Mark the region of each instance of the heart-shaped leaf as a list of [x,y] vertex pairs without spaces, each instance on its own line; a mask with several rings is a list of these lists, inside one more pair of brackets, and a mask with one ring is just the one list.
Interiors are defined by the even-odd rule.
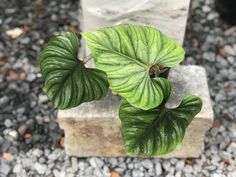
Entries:
[[[201,99],[195,96],[185,96],[177,108],[171,109],[165,108],[164,104],[155,109],[147,110],[146,111],[132,106],[125,100],[123,100],[120,107],[119,116],[121,120],[121,131],[126,151],[133,154],[138,155],[148,156],[159,155],[165,154],[174,150],[182,141],[185,134],[185,130],[195,116],[200,111],[202,107],[202,103]],[[166,95],[168,99],[170,94],[170,90]]]
[[71,32],[67,32],[52,39],[43,50],[40,62],[40,67],[43,77],[45,81],[45,91],[50,100],[54,103],[55,107],[61,109],[65,109],[69,108],[74,107],[82,103],[94,100],[98,100],[102,98],[107,94],[109,85],[107,79],[106,73],[102,71],[97,69],[85,68],[83,62],[77,59],[79,46],[79,41],[76,34]]
[[155,28],[143,26],[123,24],[121,25],[104,28],[94,32],[86,32],[82,33],[93,55],[97,68],[107,72],[108,78],[112,91],[122,96],[132,105],[139,108],[147,110],[158,106],[163,101],[163,93],[155,79],[150,77],[150,69],[157,66],[166,67],[171,67],[177,65],[183,60],[185,52],[182,47],[173,40],[163,34]]

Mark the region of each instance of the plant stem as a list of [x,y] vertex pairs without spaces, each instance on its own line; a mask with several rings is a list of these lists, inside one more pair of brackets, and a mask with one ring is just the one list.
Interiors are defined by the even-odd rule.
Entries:
[[92,54],[90,54],[83,59],[83,63],[85,64],[90,60],[92,59]]

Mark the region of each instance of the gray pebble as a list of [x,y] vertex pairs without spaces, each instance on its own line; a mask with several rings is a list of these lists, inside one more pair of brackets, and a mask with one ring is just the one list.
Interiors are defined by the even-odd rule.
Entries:
[[132,177],[143,177],[144,175],[144,173],[142,171],[138,170],[133,170],[132,173]]
[[1,167],[0,169],[1,171],[0,175],[3,174],[3,177],[6,176],[8,176],[9,172],[10,174],[11,168],[5,161],[4,161],[0,159]]
[[235,56],[236,54],[235,50],[229,45],[226,45],[224,48],[224,50],[228,55]]
[[164,169],[167,171],[168,171],[171,166],[171,163],[169,161],[165,160],[162,164]]
[[[9,99],[7,96],[4,96],[0,98],[0,105],[2,105],[8,103]],[[0,56],[0,58],[1,58],[1,57]]]
[[232,157],[231,153],[225,151],[221,151],[219,154],[219,155],[222,159],[229,160],[232,158]]
[[176,170],[178,171],[182,171],[185,165],[185,161],[184,160],[181,160],[177,161],[177,162],[175,166]]
[[47,166],[45,164],[41,164],[37,162],[37,163],[32,164],[34,165],[34,169],[40,174],[45,174],[46,170],[47,170]]
[[162,174],[162,168],[160,163],[158,162],[156,162],[155,165],[155,171],[157,176]]
[[20,40],[21,44],[28,44],[30,42],[30,38],[28,37],[26,37]]
[[16,140],[18,138],[18,134],[16,130],[11,130],[8,132],[8,136],[9,135],[12,137]]
[[192,173],[193,171],[193,167],[189,165],[186,165],[184,169],[183,168],[184,172],[188,173]]
[[11,142],[9,141],[4,141],[1,147],[0,148],[2,152],[6,152],[9,148],[11,146]]
[[76,157],[71,157],[71,165],[73,170],[76,171],[77,171],[78,167],[78,161]]
[[104,163],[101,159],[94,157],[92,158],[90,158],[89,163],[90,161],[90,165],[94,168],[98,168],[97,167],[101,168],[104,164]]
[[141,162],[142,166],[146,168],[147,169],[153,168],[153,164],[152,161],[151,161],[147,159],[146,159]]
[[13,172],[19,174],[22,172],[23,168],[21,164],[16,164],[13,169]]
[[207,16],[207,20],[211,21],[212,20],[216,19],[219,15],[218,13],[214,12],[210,12]]
[[202,11],[206,13],[211,11],[211,8],[209,6],[205,5],[203,6],[202,7]]
[[21,125],[18,129],[18,131],[20,135],[24,135],[27,129],[27,126],[25,125]]
[[29,75],[28,73],[27,80],[31,82],[35,80],[36,79],[36,75],[32,73],[30,73]]
[[39,149],[34,149],[33,148],[32,153],[35,157],[41,157],[43,155],[43,151]]
[[10,119],[6,119],[4,122],[4,124],[7,128],[12,127],[13,124],[11,120]]

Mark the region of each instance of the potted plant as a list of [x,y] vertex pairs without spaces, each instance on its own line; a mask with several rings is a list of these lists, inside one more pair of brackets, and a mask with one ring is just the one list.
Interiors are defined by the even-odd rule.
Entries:
[[[77,35],[71,32],[64,33],[51,39],[43,51],[40,62],[40,67],[45,84],[45,92],[56,108],[61,109],[68,109],[93,100],[99,100],[105,97],[110,87],[114,94],[121,95],[122,99],[119,110],[119,115],[121,122],[121,133],[126,151],[135,155],[150,156],[165,154],[174,150],[182,141],[187,127],[195,116],[202,109],[202,102],[199,97],[191,95],[184,97],[178,107],[170,109],[165,106],[172,92],[172,89],[169,80],[159,76],[164,71],[180,63],[184,58],[185,50],[172,39],[163,34],[158,30],[152,27],[129,24],[123,24],[100,29],[94,32],[83,32],[82,35],[92,53],[83,59],[78,58],[79,42]],[[85,65],[90,59],[94,59],[96,68],[86,68]]]

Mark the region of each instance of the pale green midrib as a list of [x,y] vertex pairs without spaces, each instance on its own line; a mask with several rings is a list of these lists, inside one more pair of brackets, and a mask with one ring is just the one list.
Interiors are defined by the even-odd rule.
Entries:
[[81,63],[78,61],[79,62],[75,62],[75,64],[73,68],[69,70],[71,71],[69,72],[68,73],[63,79],[59,85],[61,86],[57,88],[59,88],[52,98],[54,101],[55,98],[58,94],[60,89],[63,88],[64,88],[64,86],[69,77],[71,77],[74,73],[76,71],[77,67],[81,67]]
[[164,112],[165,114],[166,110],[163,110],[160,114],[154,121],[154,123],[147,127],[150,127],[145,129],[147,130],[148,128],[148,131],[143,131],[145,132],[141,135],[143,136],[138,137],[136,141],[135,139],[134,145],[136,146],[138,144],[140,144],[138,143],[144,139],[142,138],[146,139],[143,137],[148,137],[146,135],[150,133],[150,130],[154,128],[158,122],[158,120],[162,119],[163,115],[165,115]]
[[146,69],[149,69],[149,66],[143,63],[138,60],[135,60],[129,56],[128,56],[116,51],[116,50],[110,48],[106,46],[104,47],[108,49],[107,50],[111,52],[111,51],[116,54],[124,57],[132,61],[137,64]]

